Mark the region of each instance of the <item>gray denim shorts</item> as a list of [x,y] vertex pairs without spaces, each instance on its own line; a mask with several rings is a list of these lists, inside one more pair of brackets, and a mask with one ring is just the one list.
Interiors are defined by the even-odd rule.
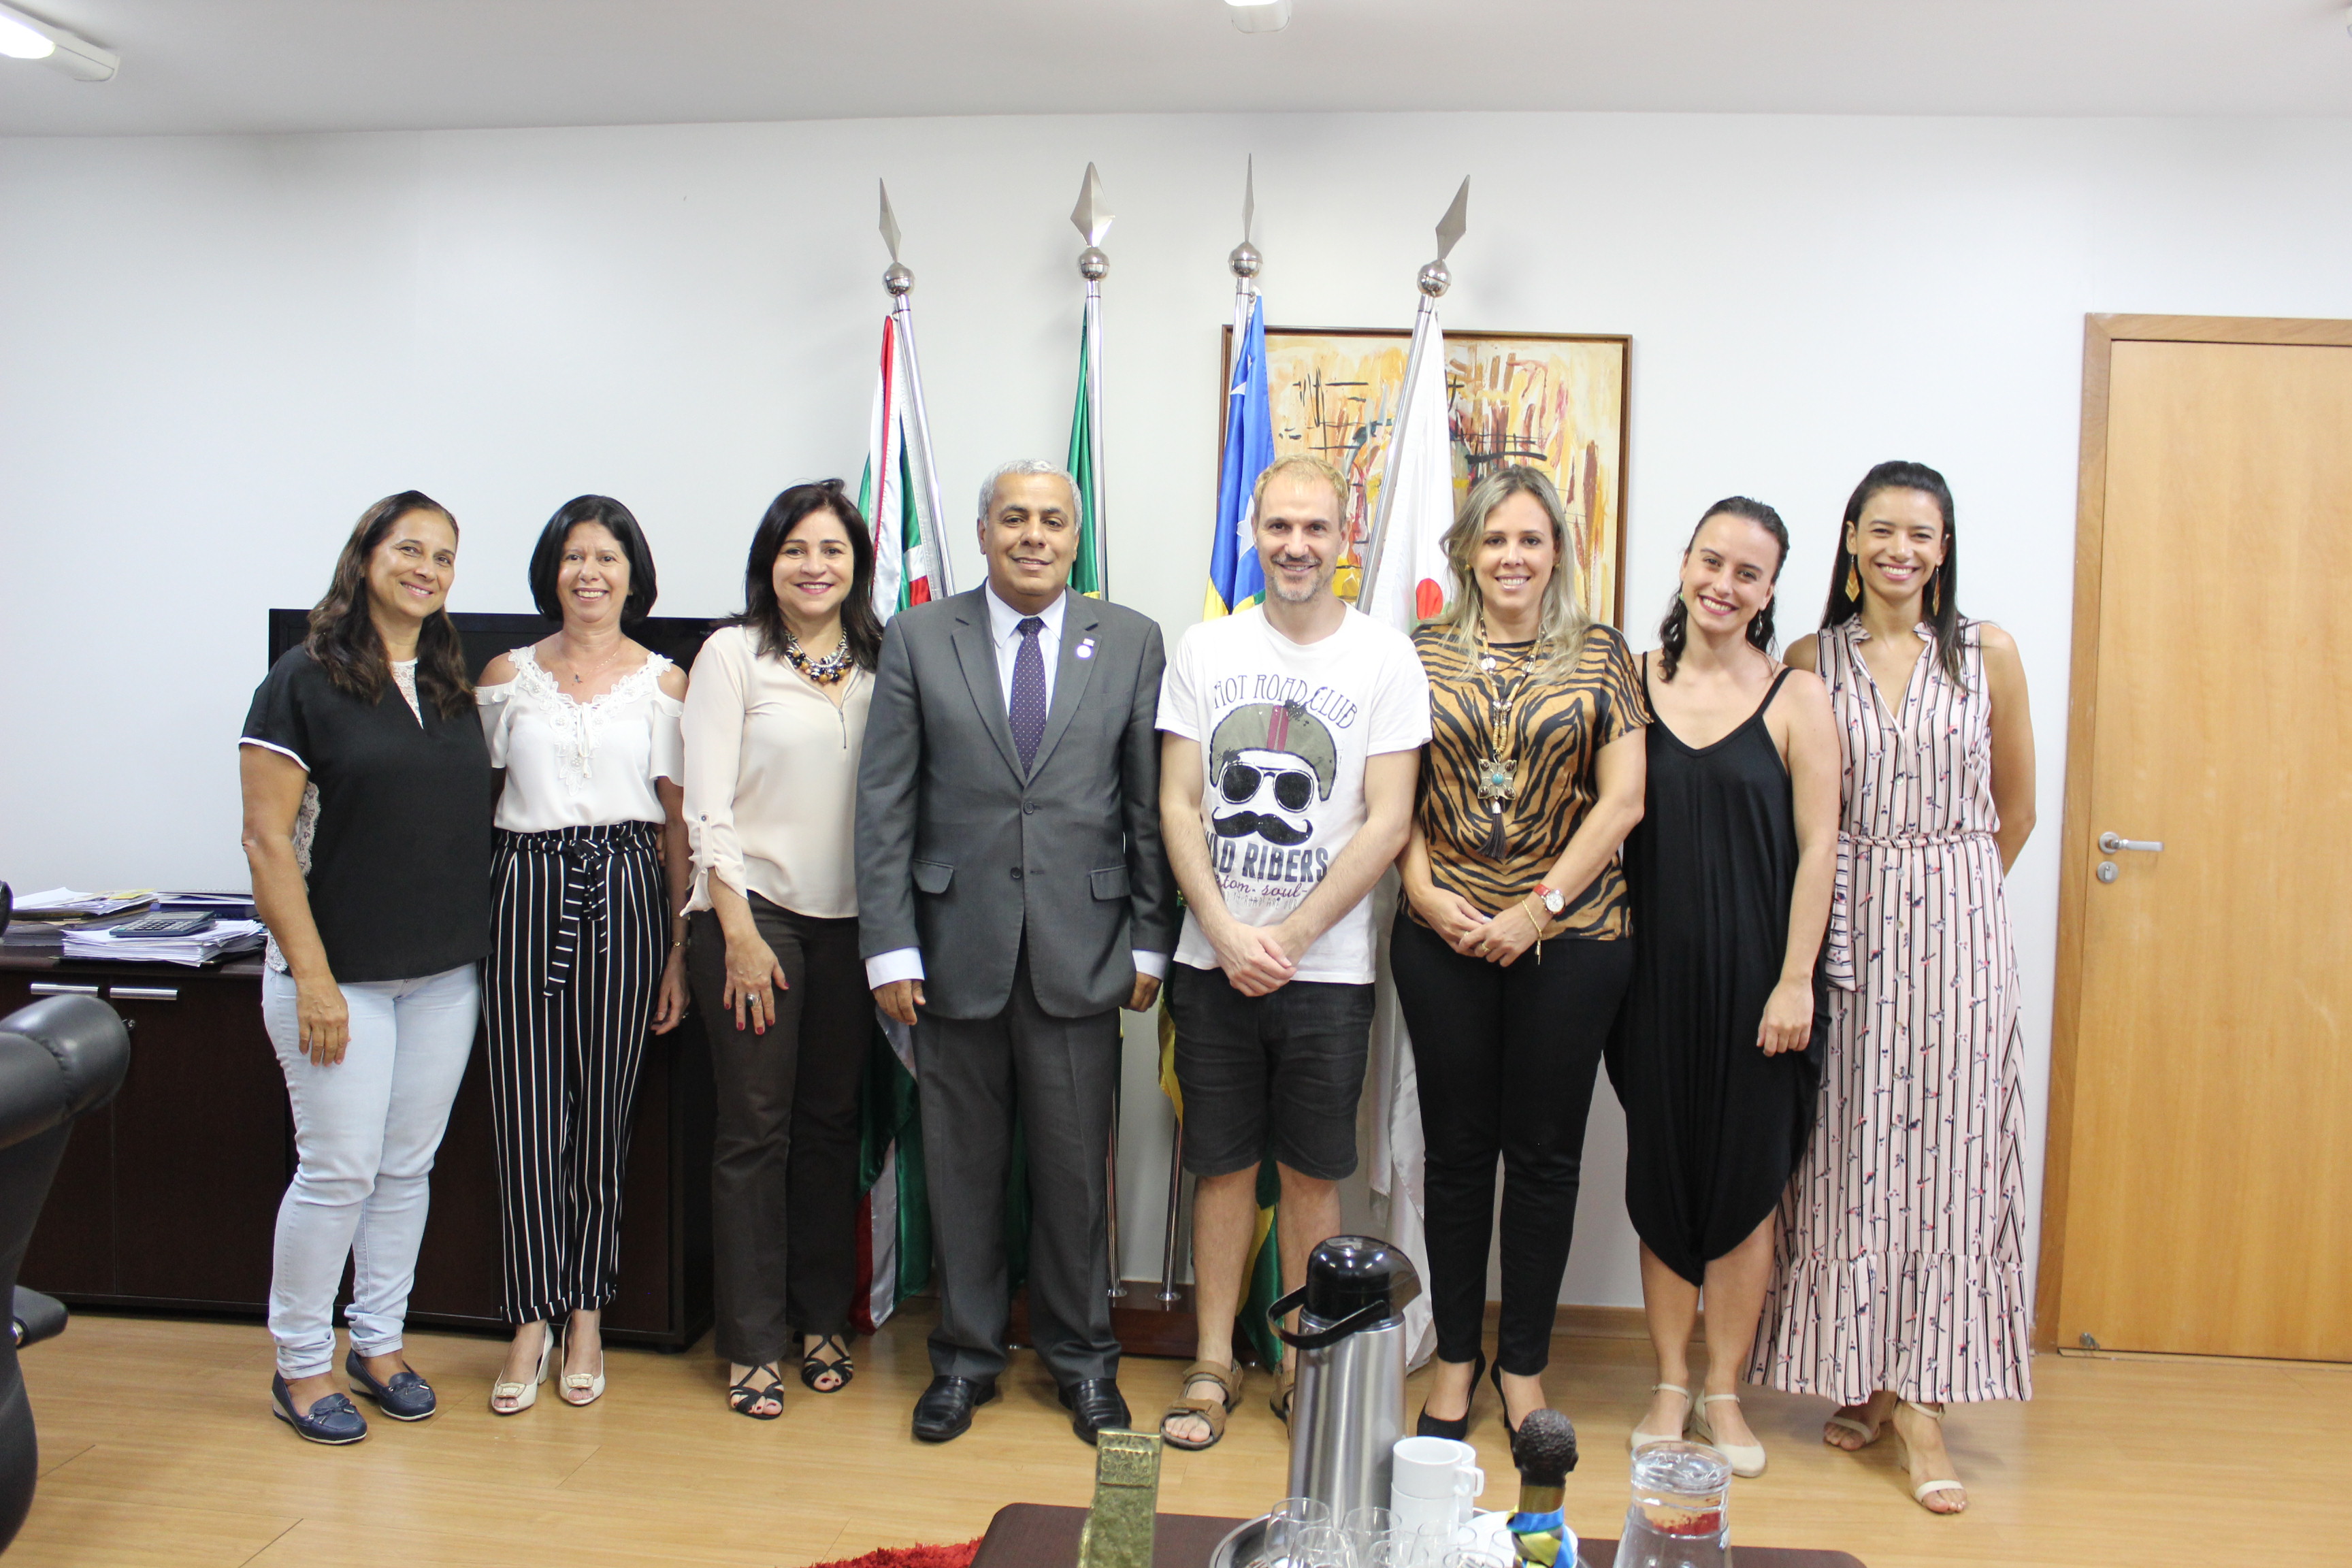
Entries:
[[1217,1176],[1256,1167],[1266,1153],[1301,1174],[1321,1180],[1340,1180],[1356,1169],[1355,1124],[1366,1066],[1375,988],[1371,985],[1296,981],[1263,997],[1245,996],[1233,986],[1222,970],[1202,970],[1180,962],[1171,964],[1170,1005],[1175,1026],[1174,1067],[1183,1098],[1183,1164],[1197,1176]]

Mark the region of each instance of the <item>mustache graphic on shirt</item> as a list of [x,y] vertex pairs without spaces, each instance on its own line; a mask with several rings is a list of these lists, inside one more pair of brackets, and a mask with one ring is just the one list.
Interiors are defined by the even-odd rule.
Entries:
[[1255,835],[1277,845],[1287,847],[1300,844],[1312,837],[1312,828],[1295,826],[1278,816],[1244,810],[1228,815],[1213,816],[1213,826],[1218,837],[1235,838]]

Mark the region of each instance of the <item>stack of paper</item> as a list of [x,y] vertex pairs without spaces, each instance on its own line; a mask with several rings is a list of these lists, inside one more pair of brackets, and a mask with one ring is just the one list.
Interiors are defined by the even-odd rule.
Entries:
[[156,962],[194,966],[208,963],[230,952],[260,949],[267,936],[261,922],[255,921],[220,921],[199,931],[182,937],[126,937],[113,927],[87,930],[68,929],[64,938],[63,955],[68,960],[100,959],[136,962]]
[[100,893],[84,893],[67,888],[57,888],[38,893],[16,896],[13,906],[16,916],[32,919],[58,916],[104,916],[144,905],[154,900],[153,890],[126,890]]

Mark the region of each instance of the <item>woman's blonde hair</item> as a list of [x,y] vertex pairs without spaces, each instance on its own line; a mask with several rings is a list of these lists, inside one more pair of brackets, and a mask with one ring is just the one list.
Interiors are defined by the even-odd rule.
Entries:
[[1537,671],[1539,679],[1555,679],[1575,667],[1593,622],[1575,594],[1575,560],[1562,505],[1550,479],[1533,467],[1512,465],[1488,474],[1473,485],[1444,544],[1456,581],[1456,594],[1437,622],[1465,650],[1476,647],[1481,639],[1485,605],[1475,571],[1475,558],[1493,511],[1511,497],[1523,494],[1533,497],[1549,519],[1556,557],[1541,597],[1538,642],[1544,658]]

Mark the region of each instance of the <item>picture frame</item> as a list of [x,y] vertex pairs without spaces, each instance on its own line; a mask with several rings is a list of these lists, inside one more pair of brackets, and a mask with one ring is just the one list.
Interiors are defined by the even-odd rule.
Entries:
[[[1492,468],[1515,461],[1541,468],[1558,489],[1568,516],[1579,597],[1594,618],[1622,627],[1629,445],[1630,335],[1459,330],[1445,332],[1446,375],[1457,500]],[[1268,390],[1276,458],[1310,453],[1330,462],[1347,480],[1349,540],[1334,590],[1352,603],[1360,578],[1361,554],[1376,514],[1390,433],[1402,393],[1412,335],[1407,328],[1269,327],[1265,328]],[[1233,327],[1223,327],[1218,428],[1222,454],[1225,397],[1234,363]]]

